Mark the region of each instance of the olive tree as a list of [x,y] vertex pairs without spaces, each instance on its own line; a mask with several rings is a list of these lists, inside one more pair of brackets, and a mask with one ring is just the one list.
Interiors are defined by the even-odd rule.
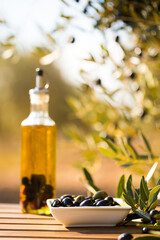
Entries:
[[[73,114],[82,124],[81,128],[74,125],[68,129],[68,133],[81,148],[83,157],[80,166],[91,168],[99,157],[98,145],[103,141],[107,142],[109,148],[99,147],[100,151],[109,157],[118,160],[119,164],[141,174],[146,174],[154,163],[160,159],[153,153],[150,145],[143,133],[147,134],[160,128],[160,110],[159,106],[160,100],[159,94],[160,88],[159,59],[160,29],[160,5],[159,1],[141,0],[142,1],[116,0],[109,0],[72,1],[62,0],[63,4],[68,8],[73,7],[82,15],[84,15],[85,19],[91,19],[93,30],[102,36],[103,40],[99,43],[100,51],[98,55],[90,53],[84,61],[92,63],[96,65],[103,65],[107,68],[108,62],[112,63],[113,69],[113,79],[117,80],[119,84],[112,90],[106,88],[104,83],[109,80],[108,76],[98,77],[83,69],[79,69],[83,81],[82,85],[78,91],[78,97],[67,99],[73,110]],[[133,142],[139,132],[144,144],[142,154],[138,153]],[[65,27],[70,26],[75,19],[75,15],[68,15],[64,12],[61,16],[65,21]],[[112,33],[112,48],[116,48],[117,54],[112,54],[111,45],[107,44]]]

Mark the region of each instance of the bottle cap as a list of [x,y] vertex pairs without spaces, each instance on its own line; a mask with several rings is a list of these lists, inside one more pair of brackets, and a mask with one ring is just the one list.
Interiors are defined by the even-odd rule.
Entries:
[[43,70],[39,68],[36,68],[36,75],[39,76],[43,76]]
[[39,68],[36,68],[36,85],[34,89],[30,89],[29,93],[32,94],[48,94],[48,90],[45,85],[43,78],[43,70]]

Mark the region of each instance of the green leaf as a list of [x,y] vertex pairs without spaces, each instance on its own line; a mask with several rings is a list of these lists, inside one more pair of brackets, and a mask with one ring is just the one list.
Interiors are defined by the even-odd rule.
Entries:
[[117,193],[116,194],[117,198],[120,198],[125,191],[125,175],[123,174],[120,179],[117,187]]
[[156,184],[156,186],[160,185],[160,178],[159,178]]
[[139,189],[135,189],[135,203],[138,204],[139,202]]
[[136,209],[135,212],[142,218],[146,220],[150,221],[150,217],[148,213],[142,210],[138,209]]
[[142,139],[148,151],[151,155],[153,155],[152,152],[150,145],[148,141],[141,131],[139,132]]
[[132,184],[132,176],[131,174],[128,178],[126,186],[127,192],[127,194],[133,198]]
[[144,192],[146,196],[146,200],[148,200],[149,194],[148,185],[147,187],[147,182],[146,182],[144,177],[142,175],[142,180],[141,180],[144,191]]
[[102,45],[101,44],[101,49],[105,51],[107,55],[108,57],[109,55],[109,51]]
[[106,138],[102,138],[108,145],[113,151],[113,152],[122,154],[123,155],[124,155],[123,151],[116,146],[112,141]]
[[[157,219],[155,220],[160,220],[160,213],[158,213],[155,215],[153,216]],[[157,199],[157,201],[158,201],[158,200]],[[160,229],[160,226],[159,227]]]
[[139,205],[141,210],[145,210],[147,206],[146,206],[145,202],[141,199],[140,198]]
[[126,203],[131,206],[132,210],[135,211],[136,211],[136,209],[134,199],[127,195],[128,194],[123,193],[123,197]]
[[137,159],[139,155],[138,154],[137,152],[131,143],[128,141],[126,145],[126,148],[130,151],[132,156],[133,156],[134,159]]
[[[143,228],[144,227],[148,227],[146,228],[151,229],[160,230],[160,225],[155,225],[147,223],[138,223],[137,226]],[[160,232],[159,231],[159,233],[160,233]]]
[[106,156],[110,158],[114,158],[118,155],[114,153],[116,152],[114,152],[109,149],[103,148],[104,147],[99,147],[100,152]]
[[129,158],[130,157],[128,151],[128,150],[125,145],[123,138],[120,138],[120,142],[119,140],[123,153],[124,151],[125,156],[127,156]]
[[87,181],[88,181],[88,183],[95,191],[99,191],[100,190],[94,183],[91,175],[86,168],[83,168],[83,171]]
[[141,209],[145,208],[145,203],[148,199],[149,195],[149,191],[145,182],[144,176],[142,176],[140,184],[140,207]]
[[[160,231],[150,230],[150,232],[151,234],[160,235]],[[160,228],[159,227],[159,229],[160,229]],[[158,238],[158,237],[157,236],[157,238]],[[159,237],[159,239],[160,239],[160,238]]]
[[69,5],[65,0],[61,0],[65,5],[69,6]]
[[94,183],[91,175],[86,168],[83,168],[83,171],[86,178],[89,183],[92,184]]
[[47,38],[53,43],[55,44],[56,42],[55,38],[50,34],[48,34],[50,33],[46,34]]
[[151,204],[153,204],[153,201],[154,203],[157,198],[158,194],[160,190],[160,185],[159,185],[155,187],[150,191],[149,196],[149,200],[147,201]]
[[145,236],[143,237],[144,236],[140,237],[133,238],[133,240],[160,240],[160,238],[159,237],[151,236]]
[[158,204],[158,200],[156,200],[151,204],[150,204],[149,208],[146,210],[150,211],[151,211],[151,210],[156,208]]
[[70,20],[74,17],[70,16],[67,16],[63,14],[62,14],[59,16],[68,20]]
[[132,166],[134,164],[132,163],[128,163],[120,165],[123,167],[127,167],[125,168]]

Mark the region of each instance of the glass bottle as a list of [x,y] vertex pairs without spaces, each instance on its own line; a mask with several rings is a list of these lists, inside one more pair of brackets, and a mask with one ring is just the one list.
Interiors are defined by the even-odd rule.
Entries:
[[48,89],[45,88],[43,80],[43,71],[40,69],[36,69],[37,73],[36,78],[36,88],[29,90],[30,98],[30,102],[31,110],[29,115],[21,124],[21,175],[20,198],[20,202],[23,213],[24,212],[34,213],[39,214],[49,214],[49,210],[46,204],[46,200],[50,198],[55,198],[55,187],[56,153],[56,125],[54,121],[50,118],[48,112],[48,108],[49,96]]

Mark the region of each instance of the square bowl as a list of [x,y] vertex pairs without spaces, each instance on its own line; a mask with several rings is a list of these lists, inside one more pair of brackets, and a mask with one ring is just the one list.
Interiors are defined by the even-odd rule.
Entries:
[[66,227],[84,227],[105,226],[115,226],[123,220],[128,214],[131,208],[130,206],[126,204],[123,200],[118,198],[114,198],[114,200],[118,202],[121,206],[93,206],[73,207],[52,207],[51,204],[54,199],[49,199],[47,200],[47,204],[53,217],[61,223]]

